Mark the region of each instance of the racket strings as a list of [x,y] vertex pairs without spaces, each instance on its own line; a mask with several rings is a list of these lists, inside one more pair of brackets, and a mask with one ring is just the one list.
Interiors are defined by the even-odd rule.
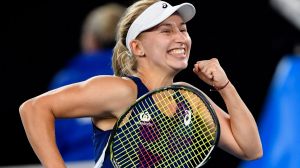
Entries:
[[[214,135],[216,131],[215,128],[215,123],[212,118],[211,115],[206,106],[200,99],[201,98],[194,96],[193,94],[194,98],[191,98],[191,93],[187,93],[189,99],[193,100],[195,97],[196,99],[198,98],[199,100],[195,102],[199,103],[201,103],[197,105],[197,107],[195,103],[192,103],[191,108],[194,109],[199,109],[199,106],[204,108],[200,111],[204,111],[205,108],[205,112],[203,112],[201,113],[205,115],[196,115],[199,113],[195,113],[195,116],[197,119],[198,117],[201,122],[200,128],[203,128],[203,124],[207,130],[207,131],[204,131],[204,132],[206,136],[205,136],[206,140],[208,140],[207,138],[213,139],[214,141],[215,137]],[[207,133],[210,133],[208,131],[211,133],[207,135],[206,132]],[[208,135],[210,135],[210,137],[208,137]],[[207,123],[209,124],[206,124]],[[211,125],[212,124],[214,125]]]
[[[151,99],[147,99],[143,102],[142,102],[135,107],[137,108],[134,108],[132,114],[135,114],[135,111],[148,111],[149,109],[154,107],[153,105],[151,106],[150,107],[148,101],[151,101]],[[135,133],[134,135],[135,137],[130,138],[131,142],[133,141],[134,142],[138,142],[133,140],[136,138],[139,139],[138,141],[140,141],[140,138],[138,135],[139,133]],[[136,122],[135,126],[134,124],[129,127],[125,126],[125,128],[131,130],[135,130],[131,127],[137,126],[136,125],[140,123]],[[114,146],[117,148],[121,149],[125,149],[128,147],[126,146],[121,143],[120,145],[124,147],[121,148],[120,146]],[[123,140],[122,137],[121,138],[119,134],[116,135],[119,136],[115,138],[118,139],[121,141]],[[134,115],[136,116],[132,117],[132,120],[136,120],[134,119],[138,118],[138,115]],[[134,157],[136,153],[131,153],[134,154],[129,156],[130,158]],[[135,144],[136,146],[140,146],[136,143]],[[124,162],[125,166],[127,163],[128,162]],[[155,104],[152,102],[150,102],[150,104]],[[122,155],[124,153],[121,153],[118,155]],[[126,135],[125,133],[126,138],[129,139]],[[147,105],[144,104],[145,101]],[[145,107],[149,106],[148,107],[148,108]],[[137,132],[139,130],[135,131]],[[129,167],[131,166],[129,165],[128,165]],[[127,152],[126,154],[128,154]],[[117,154],[116,156],[118,156]],[[144,107],[141,107],[142,106]]]
[[[136,106],[138,107],[136,109],[140,108],[138,109],[141,110],[144,108],[144,109],[146,108],[146,104],[145,106],[144,102],[140,102],[142,103]],[[131,167],[131,165],[128,165],[127,164],[128,162],[129,161],[125,162],[124,161],[124,165],[127,165],[127,166],[124,167]],[[135,134],[136,138],[138,138],[140,142],[140,139],[140,138],[136,132]],[[146,99],[145,101],[146,103],[149,108],[151,108],[148,103]],[[156,144],[157,147],[165,145],[168,145],[166,144],[164,144],[162,145],[157,146]],[[132,156],[129,157],[134,157],[134,156],[136,153],[132,153],[134,155]],[[145,146],[145,148],[150,148],[146,146]],[[147,100],[150,101],[151,101],[151,99]],[[126,148],[126,146],[122,147],[125,148]],[[154,104],[152,103],[150,102],[150,104]],[[138,118],[137,114],[136,117],[137,118]],[[133,110],[134,112],[135,110],[135,109]],[[149,110],[149,109],[145,109],[147,110]],[[131,129],[130,126],[129,129]],[[139,145],[137,144],[136,144],[137,146]],[[117,146],[116,146],[117,148],[119,147]],[[149,158],[151,157],[149,156],[148,156]],[[138,156],[135,156],[135,158],[136,157]],[[133,116],[132,118],[134,118]],[[144,160],[146,160],[145,158]],[[141,107],[142,106],[144,107]]]
[[[201,160],[199,160],[197,155],[196,152],[200,152],[201,154],[206,151],[209,151],[209,147],[208,149],[206,142],[203,141],[203,140],[203,138],[201,142],[200,141],[198,141],[198,143],[200,147],[202,150],[203,151],[199,151],[189,150],[187,154],[186,151],[184,154],[189,156],[189,159],[185,159],[185,162],[184,162],[180,164],[184,165],[188,162],[192,162],[195,158],[194,164],[192,165],[196,166],[198,162],[199,163],[200,163],[202,159],[203,161],[205,156],[204,157],[205,153],[203,156],[199,155],[201,156]],[[169,166],[173,167],[176,166],[176,162],[172,162],[172,165]],[[186,102],[185,105],[186,103],[189,107],[189,109],[191,109],[190,105],[190,103]],[[192,97],[191,99],[189,94],[188,94],[191,101],[192,99]],[[202,127],[202,126],[204,122],[203,121],[202,125],[199,126]],[[197,145],[197,141],[196,143],[193,145]],[[193,106],[194,104],[195,103],[191,103]],[[182,99],[185,101],[186,101],[186,99]],[[185,157],[183,154],[182,157]],[[202,141],[203,143],[202,142],[202,146],[201,143]],[[181,153],[178,154],[181,155]],[[181,160],[180,157],[179,160]],[[194,102],[193,100],[192,102]],[[212,122],[211,124],[213,124]],[[206,130],[205,132],[207,132]],[[203,149],[204,148],[206,149]]]
[[[184,104],[190,107],[187,108],[190,109],[196,109],[198,108],[193,108],[189,105],[191,104],[194,105],[194,102],[196,101],[192,101],[190,102],[192,103],[187,102],[187,99],[182,99],[181,98],[183,97],[181,96],[178,98],[185,102]],[[188,94],[188,99],[191,100],[195,100],[193,99],[197,97],[191,98],[190,94]],[[205,122],[202,121],[202,125],[199,126],[202,128]],[[208,132],[209,130],[208,128],[207,131],[203,132],[206,133],[210,133]],[[203,144],[205,144],[205,143],[202,139]],[[205,104],[202,104],[202,107],[205,107],[203,105]],[[208,145],[203,145],[204,147]],[[204,151],[208,149],[204,149],[203,151]],[[206,116],[211,116],[209,115],[208,115]],[[201,111],[203,110],[202,108]],[[204,118],[203,115],[202,117]],[[183,93],[182,95],[184,95]]]
[[[147,106],[144,103],[144,102],[139,103],[132,111],[132,113],[131,120],[135,122],[129,127],[126,126],[128,125],[125,125],[120,129],[124,128],[128,130],[136,130],[136,132],[140,131],[137,129],[132,128],[136,126],[139,124],[138,120],[136,120],[139,117],[136,113],[140,111],[149,111],[149,109],[154,107],[153,105],[151,106],[150,107],[147,101],[151,101],[151,99],[145,99],[145,101],[147,104]],[[120,141],[121,142],[120,144],[115,146],[116,149],[123,150],[127,148],[131,148],[135,149],[139,147],[139,145],[137,142],[141,141],[140,138],[139,133],[133,133],[135,134],[129,138],[126,136],[129,134],[125,134],[126,137],[125,137],[128,142],[136,142],[136,143],[131,145],[135,145],[133,146],[127,146],[131,144],[130,143],[128,143],[124,145],[122,142],[124,138],[121,136],[124,136],[120,130],[121,134],[116,134],[117,143]],[[135,163],[138,159],[139,161],[138,155],[135,154],[137,153],[131,152],[125,152],[126,155],[129,155],[128,158],[131,158],[122,164],[127,165],[129,161],[133,162],[132,159],[133,158],[136,158]],[[117,158],[118,158],[120,154],[121,156],[125,153],[120,152],[122,153],[117,154],[116,157]],[[153,104],[153,102],[150,102],[150,104]],[[132,135],[132,132],[131,134],[128,135]],[[115,151],[118,152],[118,151],[119,150]],[[127,166],[130,167],[130,165]],[[148,105],[148,108],[145,107],[147,107]],[[119,139],[119,141],[117,140]],[[141,107],[142,106],[144,107]],[[135,117],[132,117],[133,116]],[[119,146],[120,145],[122,146]]]
[[[142,101],[139,105],[138,103],[136,110],[137,108],[139,112],[139,110],[142,111],[140,110],[146,111],[150,110],[149,109],[154,107],[154,105],[150,106],[148,102],[149,101],[151,101],[151,99],[147,100],[149,99],[145,100],[143,103]],[[150,104],[155,104],[152,102],[150,102]],[[131,129],[130,127],[128,128],[127,126],[127,129]],[[119,140],[123,140],[119,137],[116,137],[121,139]],[[145,101],[146,103],[147,105],[144,104]],[[139,138],[139,136],[135,137],[138,138]],[[116,146],[117,149],[119,146]],[[138,117],[136,114],[136,118]],[[138,147],[138,144],[134,144],[137,145]],[[148,108],[145,107],[149,106],[148,107]],[[135,111],[135,110],[136,109],[132,110]],[[131,118],[134,119],[134,117]],[[131,138],[132,140],[134,139],[132,138]],[[123,147],[126,148],[126,147],[127,146]],[[143,107],[140,106],[142,105]],[[162,144],[165,145],[167,144]],[[134,126],[133,124],[132,126]],[[123,145],[122,143],[121,145]]]
[[[184,96],[180,96],[176,99],[181,99],[185,102],[184,104],[190,107],[187,108],[190,109],[197,109],[199,111],[204,111],[204,109],[207,110],[207,111],[205,111],[204,116],[202,113],[202,116],[196,115],[198,113],[195,113],[196,118],[198,116],[201,121],[202,124],[198,125],[201,127],[199,128],[203,128],[203,126],[205,126],[207,131],[205,131],[206,136],[205,137],[208,138],[207,136],[210,135],[211,136],[210,138],[213,139],[214,139],[213,133],[216,131],[211,129],[215,127],[210,128],[208,127],[209,125],[205,123],[210,123],[212,127],[214,124],[211,119],[210,113],[208,111],[205,105],[199,98],[195,96],[191,97],[191,93],[189,92],[185,92],[181,95],[187,94],[187,98],[193,103],[188,103],[186,99],[182,99],[183,97]],[[201,105],[198,104],[197,106],[197,108],[194,100],[198,98],[199,100],[195,101]],[[192,108],[190,104],[192,104],[193,107]],[[210,133],[209,130],[212,130]],[[175,92],[174,94],[176,94]],[[166,104],[168,104],[167,102]],[[198,107],[200,106],[200,108]],[[210,119],[211,121],[209,121]]]
[[[178,155],[180,163],[174,162],[173,156],[171,152],[167,151],[164,146],[168,146],[169,141],[167,140],[173,135],[167,134],[157,134],[155,131],[150,133],[157,137],[160,137],[160,139],[165,139],[164,141],[152,143],[146,144],[148,143],[142,143],[144,147],[153,153],[159,153],[166,152],[163,154],[161,154],[165,159],[170,161],[166,166],[164,163],[164,167],[184,164],[193,157],[198,160],[194,161],[196,166],[198,161],[199,162],[205,158],[201,156],[201,160],[197,159],[197,153],[202,152],[209,151],[209,147],[205,144],[210,141],[205,134],[210,134],[213,139],[212,133],[215,131],[209,130],[210,125],[204,125],[207,119],[201,117],[211,118],[209,111],[207,115],[202,116],[202,114],[194,114],[195,118],[191,118],[193,123],[198,123],[193,120],[199,120],[200,118],[201,123],[197,128],[193,125],[193,129],[198,129],[198,127],[201,129],[205,126],[207,130],[202,133],[199,130],[195,135],[195,139],[200,139],[192,145],[197,145],[201,147],[201,151],[189,150],[188,151],[180,149],[186,148],[187,149],[192,148],[187,144],[183,143],[179,149],[182,152],[177,152],[176,155]],[[134,108],[130,114],[131,119],[127,115],[125,120],[133,120],[136,124],[136,127],[140,127],[137,124],[139,124],[139,115],[132,115],[140,110],[148,112],[152,110],[151,114],[154,115],[155,120],[159,117],[155,117],[159,111],[172,111],[174,114],[174,109],[168,105],[174,103],[173,100],[160,98],[159,101],[153,102],[150,97],[146,101],[139,103],[136,108]],[[120,131],[121,133],[117,135],[115,139],[120,139],[119,145],[113,147],[120,150],[126,150],[129,144],[133,142],[131,149],[138,149],[140,143],[142,142],[139,136],[139,129],[136,128],[135,135],[130,135],[130,137]],[[201,101],[197,96],[193,96],[193,99],[189,93],[187,98],[183,97],[181,93],[179,97],[173,95],[177,92],[170,94],[176,97],[176,101],[183,102],[187,107],[187,108],[193,111],[196,109],[198,113],[206,108],[202,101],[203,107],[199,111],[199,103],[194,104],[194,99],[197,98]],[[120,152],[119,154],[120,156],[116,155],[115,158],[119,157],[122,159],[127,158],[124,163],[122,163],[121,168],[124,165],[128,165],[128,167],[132,167],[127,162],[133,162],[135,166],[140,159],[135,150],[130,152]],[[179,120],[175,122],[177,123],[171,125],[163,124],[162,123],[163,127],[157,129],[165,130],[159,132],[166,132],[171,131],[174,135],[175,138],[177,133],[181,138],[185,132],[185,130],[176,129],[176,125],[179,125],[183,123],[179,123],[180,119],[176,118]],[[154,122],[165,123],[172,122],[170,118],[164,117],[160,117],[161,119]],[[121,128],[121,130],[135,130],[133,125],[128,127],[125,123]],[[177,139],[173,138],[172,140],[174,144],[181,143],[187,140],[185,139]],[[160,103],[163,104],[160,110],[156,105]],[[175,150],[176,146],[172,144],[172,148],[169,150]],[[147,167],[152,167],[151,163],[146,163]],[[200,138],[203,133],[205,139]],[[147,158],[147,159],[153,156],[142,156]],[[188,130],[186,133],[187,134],[191,133]],[[171,153],[171,156],[168,156],[168,153]],[[186,153],[189,155],[186,159]],[[127,141],[123,142],[124,139],[127,139]],[[168,94],[163,96],[168,97]],[[122,155],[125,153],[127,156]],[[212,121],[210,124],[214,124]],[[119,162],[122,162],[119,158]],[[125,129],[122,127],[125,126]],[[185,162],[180,161],[184,160]],[[166,94],[165,92],[162,93]]]

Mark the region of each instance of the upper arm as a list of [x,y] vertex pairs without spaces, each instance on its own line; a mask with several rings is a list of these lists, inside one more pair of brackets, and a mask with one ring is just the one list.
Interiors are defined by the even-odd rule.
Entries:
[[114,111],[114,108],[116,108],[116,102],[122,104],[122,100],[125,104],[125,101],[133,95],[133,88],[131,82],[124,79],[118,77],[104,76],[97,76],[99,77],[94,77],[82,82],[76,83],[61,87],[45,93],[33,99],[40,106],[44,108],[48,108],[53,114],[57,118],[84,117],[90,116],[91,117],[97,116],[106,115],[105,112],[109,112]]

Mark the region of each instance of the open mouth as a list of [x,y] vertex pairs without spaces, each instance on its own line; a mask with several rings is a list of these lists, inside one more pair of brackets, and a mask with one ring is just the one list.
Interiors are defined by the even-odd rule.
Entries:
[[184,48],[175,48],[177,49],[172,49],[168,51],[169,54],[174,55],[181,55],[185,56],[186,54],[186,52]]

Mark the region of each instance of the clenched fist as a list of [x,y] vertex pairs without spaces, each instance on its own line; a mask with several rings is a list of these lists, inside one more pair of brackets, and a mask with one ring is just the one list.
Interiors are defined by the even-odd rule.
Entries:
[[222,67],[221,67],[217,58],[213,58],[208,60],[197,61],[194,65],[193,71],[201,80],[208,84],[212,86],[217,90],[219,90],[223,88],[228,84],[229,80],[225,72]]

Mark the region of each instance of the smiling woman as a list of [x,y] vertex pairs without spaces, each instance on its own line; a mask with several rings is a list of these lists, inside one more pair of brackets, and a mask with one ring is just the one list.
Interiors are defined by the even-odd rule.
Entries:
[[[129,7],[119,23],[118,30],[117,43],[114,49],[113,60],[115,75],[93,77],[85,81],[69,85],[41,94],[26,101],[20,107],[20,113],[27,136],[36,154],[44,166],[60,168],[66,166],[55,143],[54,122],[56,118],[92,117],[94,132],[93,137],[94,141],[96,166],[113,167],[110,157],[110,153],[105,150],[113,127],[127,109],[140,97],[150,91],[164,87],[180,84],[194,88],[203,94],[215,112],[220,124],[220,139],[218,147],[242,159],[256,159],[262,156],[262,149],[260,139],[254,118],[234,87],[216,58],[198,61],[194,64],[193,71],[197,77],[209,85],[223,89],[217,89],[226,104],[227,112],[222,109],[199,89],[185,82],[174,82],[175,76],[187,67],[191,48],[191,39],[188,32],[186,23],[194,17],[196,10],[192,4],[186,3],[174,6],[164,1],[152,0],[140,0]],[[189,125],[189,111],[185,115],[185,124]]]
[[[185,24],[179,14],[174,14],[165,20],[160,24],[151,29],[144,32],[138,36],[137,40],[132,40],[130,44],[132,48],[133,54],[137,56],[138,61],[140,65],[139,72],[137,73],[143,73],[143,71],[147,71],[146,74],[148,74],[148,71],[143,69],[151,69],[152,73],[154,74],[161,71],[164,71],[176,74],[188,66],[188,60],[190,52],[191,44],[191,39],[189,35]],[[147,55],[151,55],[151,57],[146,57]]]
[[[119,38],[115,47],[115,51],[113,59],[114,70],[116,75],[120,76],[125,75],[129,75],[135,73],[136,69],[136,58],[131,56],[133,54],[140,56],[145,56],[145,52],[135,47],[140,47],[134,39],[148,32],[154,31],[161,34],[163,33],[168,34],[176,32],[178,30],[187,32],[185,34],[186,40],[190,40],[185,23],[192,19],[195,14],[195,10],[194,6],[184,3],[173,7],[169,4],[164,2],[156,3],[145,9],[148,5],[154,2],[149,1],[142,3],[137,2],[135,10],[133,7],[128,9],[132,11],[123,22],[120,23],[120,28],[118,36]],[[166,22],[164,23],[160,23],[173,14],[177,14],[182,19],[179,25],[172,25]],[[150,40],[148,42],[152,48],[147,49],[149,50],[153,50],[156,46],[152,46],[152,44],[156,44],[160,46],[158,42],[161,41],[157,35],[157,41]],[[132,48],[137,49],[136,53],[133,53]],[[179,43],[182,48],[185,43]],[[129,20],[131,21],[133,20],[132,24],[129,22],[125,22]],[[184,52],[190,51],[190,48]],[[146,10],[142,12],[138,10],[144,10]],[[140,13],[139,17],[136,16]],[[126,46],[123,46],[125,42]],[[128,26],[130,28],[127,30]],[[161,28],[158,30],[159,26]],[[133,43],[131,47],[131,43]],[[157,59],[160,60],[160,58]]]

